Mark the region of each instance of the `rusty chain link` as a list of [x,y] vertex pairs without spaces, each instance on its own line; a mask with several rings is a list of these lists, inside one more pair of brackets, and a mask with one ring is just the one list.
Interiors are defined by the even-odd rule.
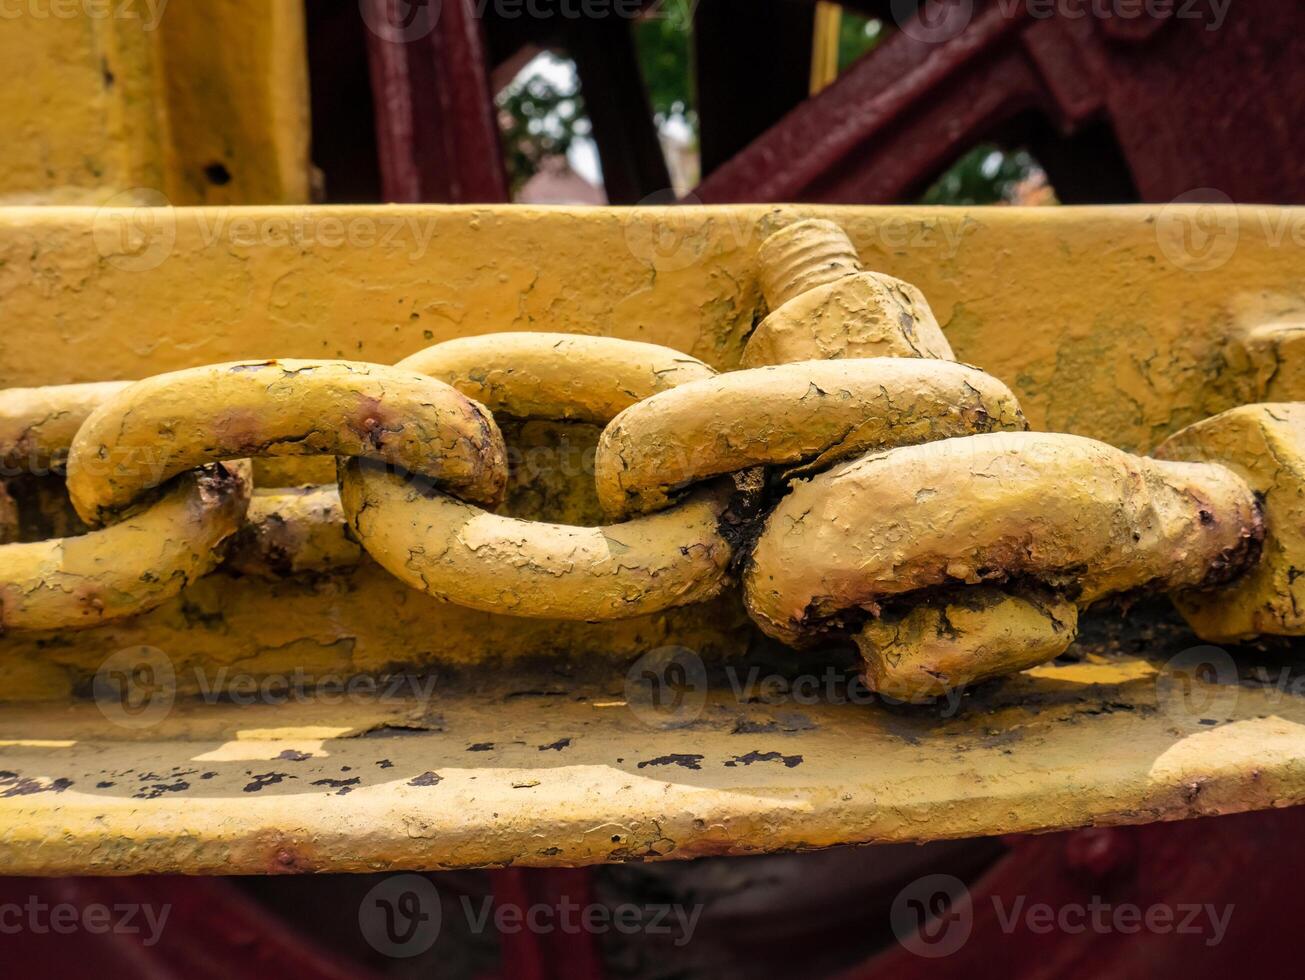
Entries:
[[[923,701],[963,684],[1054,659],[1074,639],[1079,610],[1106,596],[1143,589],[1169,592],[1200,637],[1215,641],[1305,631],[1305,480],[1305,404],[1247,405],[1191,426],[1143,458],[1079,436],[1029,432],[1014,394],[982,370],[957,363],[924,297],[911,285],[864,269],[845,233],[827,221],[801,221],[771,236],[758,254],[768,312],[749,340],[739,370],[722,374],[688,355],[652,344],[578,335],[509,332],[440,343],[390,366],[334,360],[245,361],[178,371],[142,380],[0,391],[0,474],[65,472],[70,500],[91,531],[80,536],[0,545],[0,631],[85,627],[152,609],[222,562],[247,574],[326,572],[370,557],[406,584],[451,603],[511,615],[596,621],[629,617],[708,599],[739,578],[748,610],[763,631],[794,646],[847,637],[861,647],[871,687],[905,700]],[[581,527],[495,515],[509,479],[507,449],[494,417],[602,424],[595,462],[597,498],[613,524]],[[339,486],[253,490],[247,458],[291,455],[336,456]],[[7,532],[8,506],[0,506],[0,542]]]

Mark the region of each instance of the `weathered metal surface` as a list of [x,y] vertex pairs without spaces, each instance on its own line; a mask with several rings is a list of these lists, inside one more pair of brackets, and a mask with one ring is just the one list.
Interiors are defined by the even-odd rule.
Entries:
[[208,462],[256,456],[365,456],[425,477],[434,484],[454,489],[468,500],[498,505],[507,484],[506,446],[489,411],[446,384],[413,371],[348,361],[284,359],[217,364],[155,376],[123,388],[93,411],[76,434],[69,452],[67,487],[72,502],[82,519],[94,525],[176,474]]
[[705,601],[719,595],[729,581],[727,571],[736,551],[727,534],[738,495],[730,480],[696,491],[673,510],[603,527],[580,527],[500,516],[445,495],[428,493],[403,476],[354,460],[342,472],[341,502],[352,532],[379,564],[406,584],[441,599],[495,614],[588,621],[621,619]]
[[697,359],[667,347],[621,339],[566,333],[497,333],[454,340],[431,346],[399,362],[397,367],[424,374],[446,382],[499,415],[520,419],[534,418],[561,421],[582,421],[605,424],[632,404],[685,383],[714,376],[715,371]]
[[1102,443],[1064,434],[1001,432],[884,451],[846,462],[795,486],[772,512],[759,539],[749,577],[748,604],[773,635],[786,636],[858,606],[874,605],[921,589],[1027,575],[1072,591],[1085,602],[1157,583],[1174,590],[1228,581],[1254,562],[1265,529],[1250,485],[1224,466],[1175,463],[1127,455]]
[[[1016,392],[1033,428],[1086,435],[1143,452],[1177,429],[1244,401],[1244,374],[1228,362],[1242,324],[1285,320],[1305,313],[1305,286],[1296,236],[1305,212],[1276,208],[1213,209],[1192,205],[1167,208],[989,209],[648,208],[635,211],[463,208],[104,211],[52,208],[0,212],[0,290],[7,312],[24,330],[0,334],[0,385],[7,387],[137,378],[205,363],[248,358],[340,356],[389,364],[443,339],[515,329],[545,329],[656,341],[721,369],[738,366],[744,339],[765,310],[756,278],[756,250],[769,231],[804,214],[834,218],[848,230],[866,266],[915,284],[926,296],[959,360],[980,365]],[[130,246],[96,231],[147,217],[159,219]],[[1292,400],[1299,392],[1279,391],[1272,400]]]
[[1212,641],[1243,640],[1265,632],[1291,635],[1305,633],[1305,587],[1296,561],[1305,536],[1305,408],[1299,402],[1242,406],[1181,430],[1156,449],[1160,459],[1209,461],[1230,469],[1244,479],[1262,507],[1265,532],[1261,556],[1243,578],[1216,592],[1182,592],[1174,598],[1198,634]]
[[[890,202],[912,199],[963,153],[987,139],[1027,146],[1046,164],[1052,184],[1066,203],[1120,200],[1170,201],[1197,189],[1214,190],[1219,200],[1294,202],[1305,192],[1301,105],[1291,94],[1299,85],[1304,17],[1299,6],[1271,0],[1243,0],[1234,4],[1190,4],[1174,17],[1175,4],[1006,4],[953,0],[909,4],[853,0],[898,28],[826,88],[800,105],[772,109],[723,155],[704,156],[705,179],[692,198],[712,203],[769,201]],[[704,146],[718,145],[718,121],[703,115]]]
[[[150,728],[112,726],[94,705],[0,709],[0,734],[10,790],[0,793],[0,860],[11,873],[178,871],[209,873],[442,868],[508,863],[546,866],[759,852],[851,842],[921,840],[1095,824],[1130,823],[1241,811],[1305,800],[1305,700],[1250,677],[1218,684],[1163,669],[1164,658],[1187,643],[1180,630],[1158,631],[1152,611],[1146,628],[1082,645],[1083,662],[1035,669],[962,701],[956,715],[872,703],[792,703],[786,685],[768,687],[769,699],[739,700],[728,678],[719,678],[687,726],[664,728],[627,698],[622,677],[609,670],[560,678],[553,670],[438,678],[435,698],[350,698],[347,704],[302,703],[292,695],[275,705],[177,703]],[[1108,652],[1142,642],[1155,663]],[[740,660],[738,683],[758,664]]]
[[249,475],[217,465],[187,473],[157,500],[123,514],[109,527],[80,536],[7,544],[0,548],[0,634],[10,630],[36,631],[86,628],[155,608],[216,567],[222,557],[219,545],[234,535],[243,522],[250,495]]
[[103,382],[74,385],[57,385],[34,388],[11,388],[0,390],[0,465],[4,466],[3,476],[13,476],[23,473],[43,475],[64,470],[68,451],[79,428],[98,406],[123,389],[128,382]]
[[1009,429],[1022,430],[1027,425],[1015,399],[1007,387],[981,371],[961,365],[920,359],[869,358],[832,361],[809,361],[730,372],[711,379],[692,382],[647,399],[623,411],[602,433],[595,458],[594,474],[599,500],[609,515],[622,516],[664,508],[697,481],[759,465],[795,467],[805,463],[820,466],[885,447]]
[[[704,709],[670,726],[648,720],[644,704],[624,686],[630,660],[659,646],[675,644],[695,650],[708,670],[736,664],[757,638],[743,620],[737,596],[726,594],[693,608],[657,612],[609,624],[536,620],[466,609],[412,589],[367,559],[339,549],[338,517],[350,516],[365,546],[370,546],[366,522],[387,509],[353,499],[348,478],[340,510],[329,500],[302,509],[271,502],[253,527],[253,580],[224,570],[193,584],[152,612],[74,636],[60,631],[6,635],[0,642],[9,700],[70,698],[95,688],[97,672],[111,653],[143,645],[156,647],[175,676],[178,702],[144,730],[91,737],[76,716],[97,706],[84,704],[54,713],[47,707],[6,707],[0,716],[21,720],[26,740],[43,725],[63,726],[69,752],[56,758],[84,767],[75,774],[56,773],[28,751],[51,747],[45,744],[5,747],[6,768],[21,782],[14,809],[13,834],[0,834],[0,850],[55,833],[40,850],[48,871],[89,862],[92,837],[104,844],[99,859],[119,870],[149,867],[267,867],[261,848],[271,825],[247,804],[265,791],[294,838],[283,864],[289,868],[387,866],[446,866],[502,862],[567,863],[669,855],[657,842],[664,831],[677,857],[712,851],[744,853],[766,848],[816,846],[848,840],[896,840],[1175,816],[1187,813],[1175,801],[1180,779],[1225,782],[1229,791],[1206,813],[1263,805],[1263,797],[1243,790],[1268,770],[1277,802],[1305,799],[1297,783],[1300,754],[1290,725],[1299,714],[1294,693],[1283,703],[1239,690],[1236,705],[1200,718],[1214,718],[1219,751],[1190,763],[1180,775],[1139,781],[1136,757],[1121,768],[1101,765],[1088,748],[1119,736],[1124,754],[1146,745],[1163,754],[1173,748],[1176,731],[1202,724],[1192,710],[1172,708],[1163,675],[1136,660],[1090,664],[1093,698],[1129,706],[1138,730],[1109,729],[1074,712],[1045,709],[1073,679],[1071,664],[1052,665],[979,692],[957,692],[956,718],[927,710],[907,715],[886,704],[832,703],[810,709],[814,727],[790,718],[751,719],[757,700],[740,695],[732,681],[704,693]],[[224,357],[224,348],[245,347],[226,356],[264,358],[315,348],[316,366],[323,354],[389,362],[444,338],[510,326],[584,328],[663,342],[717,368],[737,366],[749,331],[768,309],[760,295],[756,241],[795,215],[752,209],[644,213],[406,209],[388,211],[329,209],[299,216],[301,226],[277,226],[299,240],[293,249],[257,224],[287,220],[286,212],[168,212],[166,241],[152,237],[130,252],[111,251],[79,267],[76,256],[104,247],[95,234],[95,213],[68,211],[10,213],[0,228],[0,255],[36,244],[36,256],[53,255],[79,271],[75,289],[52,271],[42,300],[25,283],[11,283],[4,294],[30,323],[37,342],[52,321],[71,338],[98,337],[96,377],[154,375],[172,359],[188,364]],[[1297,271],[1299,247],[1289,234],[1257,242],[1265,217],[1282,223],[1301,219],[1295,212],[1213,212],[1229,233],[1243,234],[1222,265],[1192,275],[1193,252],[1184,251],[1173,221],[1197,217],[1194,209],[1151,215],[1122,209],[1033,218],[1019,213],[998,218],[951,211],[925,217],[851,208],[831,214],[850,227],[862,257],[884,247],[884,231],[899,219],[935,235],[950,226],[952,255],[912,255],[909,245],[891,249],[904,263],[919,257],[918,271],[940,286],[973,291],[937,310],[949,343],[969,332],[976,345],[968,358],[1009,378],[1044,419],[1064,409],[1060,397],[1071,398],[1074,429],[1150,447],[1157,432],[1236,401],[1247,388],[1247,374],[1231,366],[1227,352],[1240,351],[1243,363],[1253,359],[1245,338],[1261,323],[1286,323],[1305,300]],[[535,496],[520,514],[482,515],[392,476],[384,478],[414,513],[401,513],[388,532],[398,564],[382,561],[389,570],[422,579],[412,541],[443,520],[435,511],[452,505],[459,532],[473,531],[464,562],[443,570],[450,586],[430,590],[459,601],[452,588],[486,590],[476,601],[501,612],[513,588],[475,565],[490,556],[517,554],[503,566],[520,568],[528,601],[545,603],[533,615],[575,616],[578,607],[550,608],[551,590],[574,569],[549,561],[570,554],[578,538],[593,538],[595,558],[621,564],[619,532],[514,522],[517,517],[552,518],[551,509],[572,515],[597,504],[589,471],[550,466],[516,487]],[[388,755],[366,762],[379,773],[403,762],[401,771],[366,782],[349,745],[327,749],[349,769],[315,771],[317,752],[280,743],[272,754],[234,760],[243,767],[226,782],[215,769],[185,812],[192,823],[176,858],[146,857],[176,846],[181,808],[168,809],[146,797],[181,799],[192,790],[185,769],[208,760],[209,750],[186,745],[187,732],[211,731],[220,743],[239,742],[238,732],[267,727],[290,727],[297,739],[319,719],[318,733],[333,739],[356,723],[380,725]],[[463,665],[468,673],[413,701],[350,699],[348,704],[279,705],[276,722],[262,722],[263,707],[234,706],[216,671],[261,682],[296,671],[309,678],[373,675],[432,664]],[[1121,544],[1118,565],[1131,573],[1109,578],[1109,588],[1206,580],[1214,562],[1187,526],[1190,515],[1181,501],[1157,516],[1161,545],[1180,540],[1194,546],[1175,558],[1170,547],[1150,565],[1144,549]],[[1243,478],[1218,465],[1138,461],[1108,447],[1065,436],[1028,436],[1091,446],[1093,459],[1125,460],[1119,471],[1183,476],[1197,493],[1219,496],[1209,510],[1232,531],[1259,515]],[[609,392],[592,405],[578,398],[568,411],[565,378],[556,372],[529,370],[521,378],[542,385],[537,403],[508,432],[516,444],[537,444],[573,426],[594,444],[599,413],[622,406],[622,397]],[[123,833],[85,826],[77,786],[109,790],[120,780],[89,771],[111,763],[124,775],[145,753],[151,757],[144,797],[126,793]],[[212,456],[249,453],[251,440],[221,437],[213,417],[228,397],[216,388],[180,413],[181,425],[196,427],[186,445],[207,447],[186,458],[186,466]],[[81,367],[63,350],[41,354],[0,338],[0,361],[23,383],[73,381]],[[310,575],[277,574],[277,544],[268,535],[274,514],[283,510],[301,527],[321,516],[330,526],[325,540],[290,532],[287,540],[308,542]],[[1019,291],[991,289],[991,282],[975,278],[960,257],[964,252],[982,266],[984,252],[967,253],[966,236],[985,234],[982,222],[995,221],[1005,257],[1002,279],[1025,272],[1031,281]],[[379,240],[366,247],[349,239],[348,221],[377,230],[382,220],[394,220],[395,235],[421,234],[420,221],[443,222],[424,239],[427,252],[400,264],[387,262]],[[536,763],[517,759],[508,745],[521,740],[534,752],[565,752],[581,742],[571,729],[584,720],[583,740],[603,752],[572,755],[580,771],[566,771],[564,790]],[[976,748],[991,732],[1028,734],[1044,721],[1048,725],[1034,753],[1007,760]],[[322,804],[322,793],[271,792],[297,774],[248,764],[309,763],[307,785],[350,797],[348,814]],[[957,775],[955,747],[961,746],[964,767],[980,766],[1004,802],[971,805]],[[643,848],[603,850],[593,832],[618,817],[641,826]],[[452,749],[433,732],[395,740],[385,727],[446,728],[450,718],[485,736]],[[1150,383],[1124,425],[1112,414],[1131,379],[1118,363],[1101,365],[1102,356],[1133,364]],[[935,358],[883,362],[900,374],[964,374],[972,370]],[[91,457],[118,437],[132,413],[119,411],[133,399],[128,388],[109,401],[119,409],[104,438],[91,439]],[[735,748],[739,736],[780,734],[790,729],[803,732],[798,746]],[[705,772],[703,760],[714,760],[710,775],[687,796],[663,778],[667,770]],[[710,595],[730,560],[725,550],[689,548],[692,558],[708,558]],[[166,345],[141,327],[139,317],[164,315],[163,298],[172,331]],[[1085,278],[1078,254],[1114,242],[1103,267]],[[282,416],[295,409],[263,405],[275,418],[273,442],[303,434]],[[510,686],[466,689],[469,676],[484,678],[501,666],[510,668]],[[252,221],[253,236],[228,241],[215,223],[234,218]],[[1008,410],[981,413],[1018,422],[1017,406],[999,382],[984,381]],[[1051,565],[1013,563],[1005,572],[1071,571],[1071,556],[1060,555]],[[1059,311],[1058,331],[1043,328],[1027,312],[1037,301]],[[651,397],[670,401],[685,391],[729,383],[709,375]],[[449,785],[459,793],[432,814],[428,799],[417,792]],[[1023,359],[1031,348],[1054,366],[1047,380],[1032,375]],[[1120,486],[1097,495],[1116,507],[1136,489],[1125,473]],[[1033,585],[1014,596],[997,595],[1001,614],[1039,594]],[[1256,260],[1243,283],[1229,279],[1224,267],[1237,267],[1245,250]],[[483,790],[496,767],[515,770],[502,792]],[[169,430],[174,414],[141,404],[142,417]],[[712,511],[701,525],[731,547],[735,542]],[[975,635],[1011,622],[982,609]],[[352,418],[330,398],[307,414]],[[209,806],[207,793],[241,795],[239,807]],[[565,423],[529,417],[555,406],[560,416],[595,420]],[[335,220],[345,237],[329,245],[315,238]],[[973,447],[987,440],[1017,439],[1017,432],[952,440]],[[676,377],[709,369],[672,360],[666,368]],[[311,447],[329,454],[345,449],[338,434]],[[1156,319],[1130,332],[1125,321],[1140,309]],[[543,674],[530,673],[525,664],[536,656],[553,657]],[[1072,282],[1080,289],[1048,299],[1040,290]],[[930,505],[913,496],[897,511],[925,513]],[[537,696],[548,700],[547,721],[530,717]],[[558,686],[547,678],[579,671],[594,673]],[[1012,341],[1010,326],[1022,312],[1031,325]],[[491,744],[507,753],[499,766],[478,747]],[[488,386],[505,405],[512,401],[511,385]],[[1063,787],[1094,786],[1085,804]],[[147,446],[144,430],[124,434],[127,444]],[[976,318],[964,301],[967,295],[993,319]],[[874,508],[874,495],[867,492],[854,501],[855,508]],[[854,360],[811,368],[845,373]],[[835,561],[838,547],[802,555]],[[821,661],[809,656],[782,660],[799,668]],[[556,789],[518,798],[512,792],[550,785]],[[977,563],[972,576],[947,566],[966,582],[985,577]],[[931,778],[926,789],[908,777],[917,769]],[[649,675],[636,664],[631,675],[635,689]],[[1075,579],[1095,572],[1090,561],[1072,571]],[[911,460],[924,449],[908,448],[889,451]],[[472,372],[462,381],[468,388],[487,384]],[[1076,337],[1092,354],[1071,357]],[[1262,754],[1266,738],[1275,740],[1267,768]],[[145,842],[171,840],[162,851],[145,849]],[[1097,306],[1079,305],[1083,291],[1101,301]],[[1221,561],[1238,546],[1212,547]],[[290,466],[277,478],[296,483],[296,470]],[[1088,541],[1089,531],[1074,527],[1073,541]],[[58,321],[39,314],[58,302]],[[441,549],[453,535],[430,532]],[[785,771],[757,781],[753,777],[772,767]],[[345,473],[366,474],[366,466],[353,462]],[[232,268],[240,269],[241,286],[232,290]],[[161,779],[157,760],[178,777]],[[1109,289],[1093,284],[1097,274],[1110,278]],[[1080,642],[1077,655],[1103,648]],[[576,280],[578,264],[595,285]],[[1087,465],[1084,480],[1099,478],[1098,469]],[[527,351],[539,341],[509,340]],[[148,482],[122,492],[127,502]],[[1169,270],[1154,280],[1156,266],[1167,262]],[[818,762],[793,782],[810,757]],[[114,743],[118,737],[138,740],[130,747]],[[524,528],[540,536],[533,542],[519,533]],[[1223,523],[1203,532],[1217,539]],[[609,723],[613,709],[630,716]],[[123,305],[132,306],[128,319],[118,319]],[[1037,687],[1047,675],[1055,679],[1048,689]],[[624,592],[603,601],[629,602]],[[667,228],[683,233],[679,239],[666,238]],[[202,306],[192,306],[196,292],[204,293]],[[980,531],[1000,532],[1000,520]],[[422,760],[424,767],[394,780]],[[868,756],[846,748],[864,744]],[[1275,718],[1262,717],[1272,701]],[[0,814],[9,800],[0,791]],[[109,323],[123,334],[104,333]],[[1004,306],[989,297],[1005,294]],[[475,527],[489,523],[487,537]],[[1098,774],[1082,762],[1091,757]]]
[[[766,519],[744,581],[746,606],[763,631],[787,642],[799,642],[828,630],[855,631],[865,616],[876,617],[897,602],[959,604],[947,591],[983,584],[1028,581],[1085,606],[1107,595],[1149,588],[1215,588],[1256,565],[1265,530],[1253,488],[1224,466],[1166,462],[1131,456],[1099,442],[1062,434],[994,433],[881,452],[845,463],[795,486]],[[993,662],[959,655],[973,643],[995,647],[997,635],[981,639],[950,630],[943,616],[934,644],[958,647],[952,671],[936,666],[915,676],[915,684],[893,683],[888,692],[910,700],[944,694],[949,687],[992,674]],[[1005,617],[1034,615],[1036,644],[1049,660],[1067,648],[1074,635],[1072,619],[1055,613],[1056,600],[1021,612],[1003,610]],[[883,657],[904,655],[870,644],[881,665]],[[1012,621],[1003,630],[1018,633]]]
[[6,203],[132,202],[190,204],[241,202],[302,203],[309,198],[308,92],[302,5],[291,0],[219,0],[199,4],[141,0],[108,0],[104,3],[15,7],[7,11],[0,37],[0,89],[7,136],[0,150],[0,183]]
[[354,567],[362,560],[362,548],[346,532],[346,525],[337,487],[331,484],[299,487],[256,490],[250,501],[245,523],[231,542],[226,561],[229,568],[242,574],[279,578],[299,574],[332,572]]
[[483,36],[483,25],[471,0],[447,0],[435,5],[388,0],[362,0],[358,7],[365,22],[383,200],[401,202],[437,201],[455,203],[508,201],[508,192]]
[[770,311],[750,335],[741,360],[744,367],[824,358],[908,357],[955,358],[923,294],[913,285],[879,273],[864,271],[854,246],[840,226],[826,220],[799,221],[766,237],[758,252],[762,293]]

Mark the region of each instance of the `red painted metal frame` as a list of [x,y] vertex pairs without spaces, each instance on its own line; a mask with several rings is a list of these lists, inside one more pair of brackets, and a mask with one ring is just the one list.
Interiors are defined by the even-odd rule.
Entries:
[[[1305,807],[1182,822],[1084,830],[1009,840],[1010,852],[968,885],[968,906],[941,910],[971,917],[972,927],[965,941],[940,958],[922,957],[892,940],[883,952],[841,975],[841,980],[948,980],[1050,980],[1181,976],[1189,980],[1244,975],[1293,975],[1301,957],[1291,941],[1298,916],[1297,890],[1305,860]],[[364,980],[377,974],[325,949],[334,944],[308,908],[292,925],[272,914],[226,879],[141,876],[137,878],[0,879],[0,909],[34,900],[46,904],[172,906],[160,942],[144,945],[149,933],[94,935],[82,930],[64,933],[2,930],[0,964],[6,975],[101,980],[143,976],[165,980],[202,980],[236,975],[273,980]],[[494,976],[547,980],[557,977],[597,980],[605,974],[595,936],[560,932],[534,935],[525,930],[501,936],[501,959]],[[494,874],[494,898],[499,905],[586,905],[593,899],[586,870],[503,870]],[[1113,909],[1125,905],[1170,909],[1171,927],[1159,932],[1145,928],[1047,929],[1026,917],[1032,907],[1089,908],[1095,902],[1110,909],[1101,921],[1113,922]],[[1203,934],[1177,930],[1192,905],[1233,907],[1217,944],[1202,912]],[[877,903],[860,913],[866,935],[885,935],[890,909]],[[805,933],[820,936],[825,922],[785,922],[784,931],[799,948]],[[757,963],[758,975],[775,975],[766,963]],[[739,967],[747,967],[746,944],[740,947]],[[747,933],[747,925],[732,921],[725,926]]]
[[[1225,21],[1213,31],[1214,20],[1179,15],[1132,19],[1096,17],[1084,0],[1059,0],[1054,17],[1031,16],[1046,4],[982,2],[964,30],[945,41],[915,21],[895,32],[815,98],[807,100],[702,182],[692,196],[704,203],[806,201],[854,203],[891,202],[910,198],[973,144],[1023,118],[1038,118],[1063,138],[1097,123],[1109,127],[1141,201],[1166,201],[1194,188],[1212,188],[1233,200],[1290,203],[1305,200],[1305,101],[1297,96],[1305,82],[1305,8],[1272,0],[1244,0],[1227,8]],[[1066,161],[1090,170],[1095,160]],[[1210,5],[1184,2],[1183,9],[1206,9]],[[968,6],[970,0],[942,0]]]
[[[1286,976],[1299,974],[1301,957],[1292,940],[1299,923],[1298,891],[1305,862],[1305,807],[1165,824],[1085,830],[1014,840],[1012,852],[969,888],[969,912],[973,925],[967,941],[948,956],[920,957],[901,944],[842,976],[841,980],[960,980],[1071,980],[1179,977],[1195,980],[1240,976]],[[1103,931],[1088,923],[1078,932],[1045,927],[1023,913],[1041,903],[1054,910],[1088,908],[1095,901],[1112,909],[1097,916],[1109,926]],[[1125,904],[1144,910],[1160,905],[1176,915],[1167,931],[1113,925],[1114,909]],[[1193,905],[1232,906],[1225,933],[1216,944],[1212,928],[1200,933],[1178,930]],[[1066,921],[1078,928],[1076,913]]]
[[491,93],[483,33],[474,0],[361,0],[368,25],[396,25],[392,32],[373,26],[367,33],[383,200],[390,202],[494,203],[509,200],[498,128]]

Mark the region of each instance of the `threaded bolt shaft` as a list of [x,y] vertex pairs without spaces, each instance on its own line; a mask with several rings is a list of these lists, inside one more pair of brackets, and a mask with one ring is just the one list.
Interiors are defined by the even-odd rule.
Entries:
[[790,300],[813,288],[859,272],[863,267],[851,241],[843,229],[831,221],[807,218],[766,237],[758,252],[762,290],[770,310],[774,311]]

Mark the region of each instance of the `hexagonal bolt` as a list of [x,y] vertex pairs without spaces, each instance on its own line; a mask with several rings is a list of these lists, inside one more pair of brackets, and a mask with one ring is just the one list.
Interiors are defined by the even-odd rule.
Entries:
[[840,226],[827,220],[811,219],[797,222],[767,237],[758,252],[762,290],[771,312],[755,330],[743,353],[742,366],[751,367],[805,360],[891,356],[954,359],[953,353],[922,293],[915,286],[889,276],[865,270],[848,235]]
[[1079,611],[1075,603],[1052,591],[1038,592],[1028,589],[1012,594],[996,586],[974,586],[919,603],[902,614],[870,620],[854,637],[865,663],[864,675],[868,688],[895,699],[910,702],[923,702],[958,691],[973,683],[1035,667],[1062,654],[1076,636]]
[[1262,322],[1242,327],[1232,335],[1224,353],[1233,381],[1232,397],[1242,403],[1287,402],[1305,398],[1305,318],[1296,317]]
[[1172,598],[1199,637],[1211,642],[1236,641],[1260,635],[1305,635],[1305,522],[1305,403],[1271,403],[1237,407],[1192,425],[1171,436],[1152,454],[1161,459],[1218,463],[1238,474],[1249,485],[1261,502],[1265,526],[1261,557],[1246,573],[1226,587],[1213,591],[1183,591]]

